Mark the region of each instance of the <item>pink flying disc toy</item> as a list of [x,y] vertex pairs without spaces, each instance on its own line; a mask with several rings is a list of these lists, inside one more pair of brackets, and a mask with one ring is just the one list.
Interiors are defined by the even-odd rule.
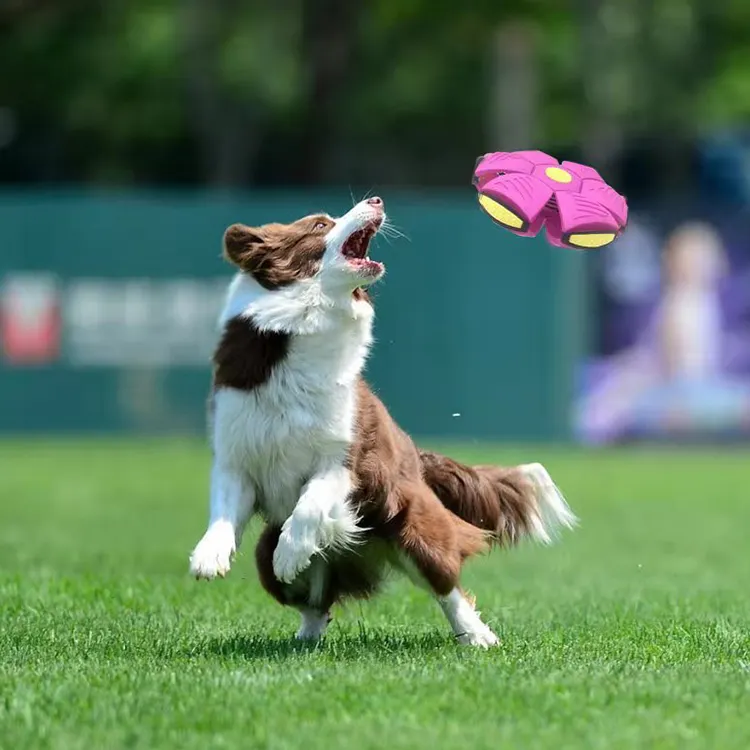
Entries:
[[628,211],[625,198],[609,186],[593,168],[573,162],[559,160],[540,151],[490,152],[479,158],[475,167],[473,178],[481,208],[497,223],[520,236],[533,237],[545,226],[548,241],[554,246],[590,249],[603,247],[614,241],[626,227]]

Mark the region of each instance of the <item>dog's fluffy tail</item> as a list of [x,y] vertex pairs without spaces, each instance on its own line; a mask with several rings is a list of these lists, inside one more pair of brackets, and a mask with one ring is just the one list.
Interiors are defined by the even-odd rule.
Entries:
[[551,543],[562,527],[573,528],[578,521],[543,465],[534,463],[508,468],[492,466],[467,466],[436,453],[420,451],[424,479],[446,508],[465,521],[489,533],[496,544],[510,546],[527,537],[546,544]]

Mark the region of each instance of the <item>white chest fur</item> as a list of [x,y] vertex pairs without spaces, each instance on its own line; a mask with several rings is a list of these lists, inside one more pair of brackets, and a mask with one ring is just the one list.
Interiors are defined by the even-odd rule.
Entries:
[[[287,355],[273,370],[267,382],[249,392],[225,388],[216,393],[213,436],[216,460],[227,468],[244,474],[254,486],[258,504],[270,518],[280,523],[290,515],[305,483],[320,467],[343,462],[353,436],[356,411],[356,387],[371,341],[372,309],[368,302],[354,301],[347,307],[339,306],[303,311],[284,304],[277,296],[284,292],[263,293],[251,288],[253,299],[240,301],[235,298],[228,300],[228,317],[239,312],[263,323],[267,329],[288,331],[291,335]],[[292,301],[299,299],[298,289]]]

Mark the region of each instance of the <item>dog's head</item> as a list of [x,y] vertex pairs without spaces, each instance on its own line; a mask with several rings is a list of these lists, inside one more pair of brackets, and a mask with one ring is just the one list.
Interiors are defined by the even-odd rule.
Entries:
[[240,224],[231,225],[224,234],[224,256],[242,271],[250,275],[266,289],[275,290],[308,280],[316,279],[324,290],[330,293],[349,292],[372,283],[382,277],[385,269],[383,264],[372,260],[367,256],[370,242],[385,220],[384,204],[380,198],[374,197],[360,202],[340,218],[333,218],[326,214],[309,215],[289,224],[268,224],[258,227],[250,227]]

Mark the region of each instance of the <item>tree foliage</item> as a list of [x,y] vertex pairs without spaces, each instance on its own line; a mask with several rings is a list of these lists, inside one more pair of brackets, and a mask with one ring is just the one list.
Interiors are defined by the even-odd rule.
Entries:
[[512,85],[501,101],[493,102],[493,82],[501,74],[495,54],[500,30],[528,29],[535,86],[531,146],[589,150],[601,159],[612,158],[632,139],[654,137],[679,159],[677,147],[705,129],[738,124],[750,116],[750,4],[743,0],[707,4],[699,0],[578,0],[575,5],[552,0],[474,0],[462,3],[419,0],[187,0],[7,0],[0,10],[0,109],[14,124],[12,136],[0,141],[0,180],[75,180],[117,183],[208,183],[218,185],[383,181],[440,185],[463,180],[477,153],[502,146],[502,128],[493,130],[488,120],[518,105]]

